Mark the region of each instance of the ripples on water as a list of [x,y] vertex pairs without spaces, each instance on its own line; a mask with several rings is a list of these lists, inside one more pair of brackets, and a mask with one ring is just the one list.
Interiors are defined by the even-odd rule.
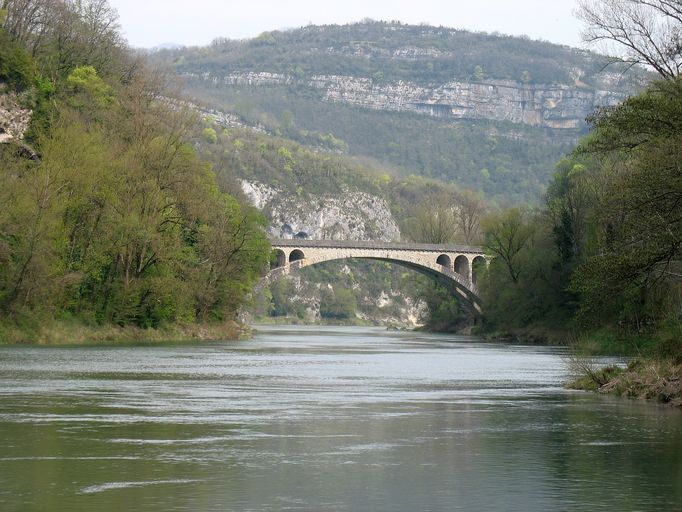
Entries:
[[264,327],[253,341],[182,346],[54,348],[0,347],[0,510],[287,510],[521,510],[682,510],[682,413],[655,405],[565,391],[562,384],[569,378],[561,350],[480,343],[468,338],[356,328],[306,328]]

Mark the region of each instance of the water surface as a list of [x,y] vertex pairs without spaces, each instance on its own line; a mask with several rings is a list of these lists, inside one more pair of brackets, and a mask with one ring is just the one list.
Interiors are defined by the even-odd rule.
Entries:
[[658,405],[564,390],[562,384],[569,378],[563,353],[559,349],[481,343],[471,338],[359,328],[263,327],[253,341],[180,346],[43,348],[37,347],[0,347],[0,511],[67,510],[309,511],[582,510],[682,511],[682,412]]

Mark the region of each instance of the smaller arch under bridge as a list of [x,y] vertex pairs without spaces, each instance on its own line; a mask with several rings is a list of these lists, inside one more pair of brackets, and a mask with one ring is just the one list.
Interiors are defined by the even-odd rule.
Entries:
[[481,303],[476,285],[476,275],[478,267],[487,265],[485,254],[480,247],[460,245],[446,245],[352,241],[279,239],[270,241],[276,257],[269,272],[263,279],[257,288],[261,288],[288,274],[293,270],[329,261],[350,258],[361,258],[393,263],[424,274],[434,279],[446,287],[459,298],[461,303],[475,314],[481,314]]

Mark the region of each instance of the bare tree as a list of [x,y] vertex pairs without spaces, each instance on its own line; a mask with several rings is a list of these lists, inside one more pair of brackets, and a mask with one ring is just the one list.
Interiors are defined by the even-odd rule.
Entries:
[[486,206],[484,201],[480,195],[471,191],[466,190],[455,195],[455,221],[460,235],[465,244],[471,244],[479,241],[481,237],[480,226],[480,221],[486,210]]
[[582,36],[586,43],[602,43],[602,50],[616,60],[634,65],[642,64],[653,69],[665,79],[671,79],[679,75],[682,68],[682,0],[579,0],[578,18],[587,24]]
[[49,26],[50,17],[54,15],[54,9],[61,3],[56,0],[3,0],[0,6],[0,10],[4,11],[6,17],[4,22],[3,27],[14,41],[34,52],[37,45],[42,39]]
[[77,66],[88,65],[94,66],[100,74],[122,76],[128,71],[129,63],[125,50],[126,44],[120,34],[117,11],[109,5],[108,0],[0,0],[0,10],[6,17],[3,26],[13,41],[23,46],[35,57],[39,56],[43,67],[42,72],[50,77],[67,74]]
[[407,226],[406,234],[413,242],[439,244],[444,244],[451,243],[455,240],[456,234],[456,221],[451,199],[446,193],[431,193],[418,205],[412,210],[410,220]]

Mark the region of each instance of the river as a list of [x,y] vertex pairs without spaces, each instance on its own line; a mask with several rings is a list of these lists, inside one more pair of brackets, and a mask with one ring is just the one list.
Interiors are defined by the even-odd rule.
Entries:
[[562,384],[570,377],[562,349],[483,343],[471,338],[365,328],[262,327],[252,341],[132,347],[0,347],[0,511],[118,511],[122,510],[241,511],[652,511],[682,510],[682,412],[655,404],[564,390]]

